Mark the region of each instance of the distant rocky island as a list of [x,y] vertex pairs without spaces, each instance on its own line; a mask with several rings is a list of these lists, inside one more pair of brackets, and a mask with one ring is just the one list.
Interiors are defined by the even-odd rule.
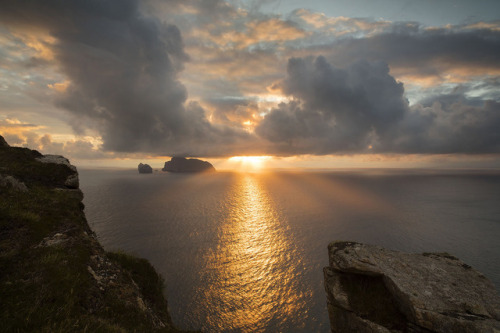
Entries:
[[162,291],[163,280],[147,260],[120,253],[106,252],[99,243],[94,232],[90,229],[83,211],[83,194],[80,190],[77,170],[65,157],[53,155],[43,155],[34,150],[9,146],[0,135],[0,315],[2,332],[180,332],[173,327]]
[[208,162],[197,159],[187,159],[183,157],[172,157],[170,161],[165,162],[164,169],[163,167],[162,171],[178,173],[189,173],[208,172],[212,172],[216,171],[212,164]]
[[142,164],[141,162],[138,166],[138,172],[142,174],[148,174],[153,172],[153,170],[151,166],[147,164]]
[[379,247],[353,242],[334,242],[329,245],[329,266],[324,269],[324,281],[332,332],[384,333],[395,332],[428,333],[488,333],[500,332],[500,298],[493,284],[482,274],[452,255],[445,253],[434,253],[412,254],[389,250]]

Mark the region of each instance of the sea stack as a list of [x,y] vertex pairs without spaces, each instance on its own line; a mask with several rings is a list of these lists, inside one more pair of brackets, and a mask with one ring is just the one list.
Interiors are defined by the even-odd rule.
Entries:
[[183,157],[172,157],[170,161],[165,162],[164,168],[161,170],[164,171],[178,173],[189,173],[208,172],[212,172],[216,171],[214,167],[208,162],[197,159],[187,159]]
[[153,172],[153,170],[151,166],[147,164],[142,164],[141,162],[138,166],[138,172],[141,174],[148,174]]
[[332,332],[410,332],[425,333],[440,332],[471,333],[500,332],[500,298],[493,284],[482,274],[450,254],[438,253],[411,254],[388,250],[380,247],[351,242],[333,242],[328,246],[329,258],[329,267],[324,267],[324,280]]

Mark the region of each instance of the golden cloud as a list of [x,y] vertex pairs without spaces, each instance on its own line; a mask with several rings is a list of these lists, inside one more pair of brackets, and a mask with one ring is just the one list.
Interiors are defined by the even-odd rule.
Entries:
[[[237,31],[232,24],[227,23],[224,25],[209,25],[202,28],[191,31],[189,37],[199,40],[205,43],[209,41],[215,44],[218,48],[225,49],[244,49],[259,43],[282,43],[307,37],[309,33],[294,25],[292,22],[284,21],[278,18],[273,18],[265,20],[256,20],[248,22],[245,26],[245,31]],[[220,28],[225,28],[223,32],[219,32]]]
[[344,35],[362,32],[367,36],[379,33],[391,25],[392,23],[384,20],[374,21],[363,19],[351,18],[342,16],[336,17],[330,17],[325,15],[324,13],[314,12],[304,9],[298,9],[295,13],[298,17],[311,27],[317,30],[328,32],[337,37]]
[[47,87],[57,92],[62,93],[66,91],[70,83],[71,82],[67,80],[59,83],[50,84],[46,85],[49,86]]
[[399,81],[409,84],[417,85],[426,88],[436,87],[445,83],[453,83],[457,84],[469,82],[477,78],[500,76],[500,68],[496,67],[466,64],[452,64],[444,62],[435,62],[436,71],[433,73],[427,73],[423,72],[418,68],[391,66],[391,74]]
[[24,28],[19,30],[11,31],[12,35],[17,38],[30,49],[35,53],[36,57],[49,61],[54,60],[54,54],[51,48],[56,42],[56,39],[47,32],[42,30],[36,30]]

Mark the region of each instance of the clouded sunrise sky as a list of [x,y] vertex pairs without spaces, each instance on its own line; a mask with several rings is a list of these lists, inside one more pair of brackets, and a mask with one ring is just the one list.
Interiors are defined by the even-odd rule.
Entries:
[[225,167],[225,159],[235,156],[265,156],[271,167],[407,167],[500,168],[500,2],[496,0],[349,0],[310,1],[134,0],[3,0],[0,13],[0,132],[9,144],[67,156],[75,165],[136,165],[137,161],[158,161],[158,167],[170,156],[191,156],[215,160]]

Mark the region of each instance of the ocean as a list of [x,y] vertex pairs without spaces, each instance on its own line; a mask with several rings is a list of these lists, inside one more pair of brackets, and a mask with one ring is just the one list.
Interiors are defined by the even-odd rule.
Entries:
[[330,328],[327,314],[322,268],[328,265],[327,244],[336,240],[358,241],[408,252],[449,252],[483,273],[500,289],[500,173],[480,171],[378,170],[243,173],[219,172],[212,174],[172,174],[160,172],[142,175],[135,170],[83,170],[79,172],[88,222],[105,249],[123,251],[148,259],[166,280],[165,292],[173,322],[181,329],[236,332],[328,332]]

